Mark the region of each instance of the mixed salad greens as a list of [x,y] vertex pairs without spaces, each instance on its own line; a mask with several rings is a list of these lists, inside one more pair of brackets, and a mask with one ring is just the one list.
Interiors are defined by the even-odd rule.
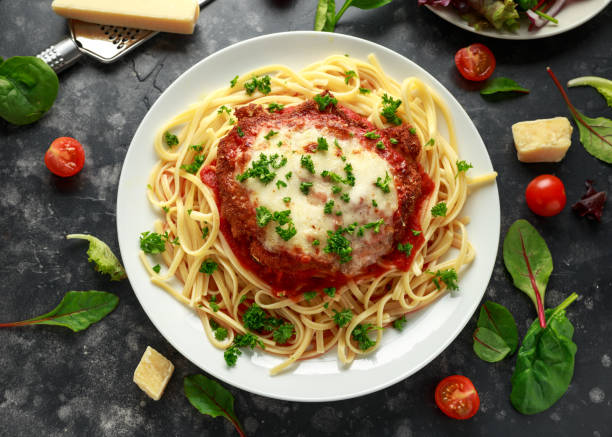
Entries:
[[499,30],[515,31],[519,26],[519,16],[523,14],[530,20],[529,30],[535,30],[550,22],[559,23],[554,17],[565,4],[567,0],[418,0],[420,5],[429,5],[439,7],[450,7],[455,9],[461,17],[477,30],[492,27]]

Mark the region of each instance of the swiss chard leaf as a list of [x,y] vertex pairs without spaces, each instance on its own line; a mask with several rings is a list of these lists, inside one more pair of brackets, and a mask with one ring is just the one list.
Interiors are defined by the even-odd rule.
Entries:
[[593,87],[604,97],[606,101],[608,106],[612,108],[612,81],[604,78],[593,76],[586,76],[573,79],[567,82],[568,87],[583,86],[589,86]]
[[108,245],[99,239],[93,236],[85,234],[71,234],[66,237],[68,239],[83,239],[89,241],[89,247],[87,251],[88,259],[91,262],[95,264],[95,270],[101,273],[108,274],[112,281],[118,281],[126,278],[126,273],[123,267]]
[[0,62],[0,117],[15,125],[23,125],[32,123],[42,117],[52,106],[58,93],[59,83],[56,73],[41,59],[30,56],[16,56]]
[[502,77],[498,77],[491,80],[486,85],[480,92],[481,95],[489,95],[497,93],[506,93],[510,92],[525,93],[529,93],[529,90],[520,86],[518,83],[511,79]]
[[201,413],[214,417],[223,416],[233,424],[240,436],[245,437],[245,434],[234,411],[234,399],[230,392],[228,391],[215,381],[211,380],[200,374],[184,377],[184,392],[190,403]]
[[565,315],[565,308],[578,297],[574,292],[560,305],[555,309],[546,310],[547,324],[546,328],[542,328],[537,321],[533,322],[528,331],[519,350],[514,373],[511,380],[512,388],[510,399],[514,407],[523,414],[535,414],[550,408],[567,390],[572,379],[574,371],[574,363],[577,346],[572,340],[574,329],[572,324]]
[[545,328],[546,322],[544,316],[544,302],[546,287],[553,268],[552,256],[544,240],[533,226],[525,220],[519,219],[509,229],[503,242],[503,255],[505,266],[513,279],[514,285],[529,296],[536,307],[541,326]]
[[579,112],[571,103],[565,91],[550,68],[546,68],[549,74],[562,95],[579,129],[580,135],[580,140],[587,152],[599,159],[607,163],[612,163],[612,120],[602,117],[592,119]]
[[0,327],[10,327],[41,324],[62,326],[70,329],[76,332],[86,329],[92,324],[97,322],[114,310],[117,305],[119,300],[117,296],[111,293],[100,291],[69,291],[64,297],[57,307],[50,312],[35,318],[19,322],[0,324]]
[[476,330],[473,335],[474,341],[474,351],[482,360],[490,362],[496,362],[515,352],[518,345],[518,330],[514,319],[511,313],[503,306],[488,300],[481,308]]
[[351,2],[351,6],[366,10],[370,9],[374,9],[385,5],[391,2],[393,0],[354,0]]

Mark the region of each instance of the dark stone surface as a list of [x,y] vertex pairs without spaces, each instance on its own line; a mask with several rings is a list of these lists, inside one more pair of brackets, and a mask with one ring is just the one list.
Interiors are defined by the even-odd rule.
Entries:
[[[53,307],[67,290],[103,289],[120,295],[120,305],[107,319],[78,334],[54,326],[0,330],[0,436],[41,435],[93,435],[98,436],[165,435],[235,436],[229,422],[199,415],[182,394],[182,377],[200,371],[172,348],[152,326],[126,282],[110,283],[93,271],[86,259],[84,244],[63,239],[68,232],[91,232],[117,248],[115,217],[116,190],[123,158],[137,125],[160,93],[188,67],[215,51],[253,36],[281,31],[311,29],[316,2],[281,0],[217,0],[203,11],[194,36],[160,35],[114,65],[105,65],[86,59],[61,75],[61,91],[52,111],[36,124],[16,128],[0,120],[1,241],[0,268],[2,275],[0,321],[18,320],[41,314]],[[482,362],[471,352],[475,317],[447,350],[417,374],[378,393],[342,402],[305,404],[267,399],[229,387],[236,398],[236,410],[249,436],[296,435],[371,436],[504,435],[612,436],[612,296],[612,206],[609,200],[601,224],[577,218],[568,208],[551,220],[535,217],[525,206],[523,191],[530,178],[549,171],[564,179],[570,204],[583,193],[583,180],[595,179],[597,189],[612,189],[612,168],[585,153],[574,129],[573,146],[561,164],[524,165],[515,160],[510,125],[517,121],[569,114],[544,67],[550,65],[562,80],[589,74],[612,78],[612,6],[580,28],[549,39],[518,42],[487,39],[454,27],[409,0],[371,11],[348,10],[336,31],[371,40],[407,56],[432,73],[455,95],[475,122],[487,146],[499,178],[503,235],[514,220],[526,217],[542,232],[556,261],[546,297],[547,306],[554,306],[573,290],[582,296],[567,313],[575,325],[578,350],[574,379],[566,395],[548,411],[535,416],[520,416],[508,401],[514,358],[493,365]],[[66,35],[65,22],[51,12],[48,0],[0,0],[0,56],[35,54]],[[495,52],[498,64],[496,75],[514,78],[533,92],[529,95],[498,102],[487,102],[456,74],[452,56],[460,47],[482,41]],[[461,423],[442,416],[433,403],[433,390],[439,379],[455,372],[470,376],[480,391],[481,411],[471,420]],[[133,371],[147,345],[152,345],[174,362],[177,368],[162,401],[152,402],[131,382]],[[75,136],[85,145],[87,162],[80,175],[68,182],[54,178],[44,167],[42,156],[54,137]],[[530,301],[513,287],[499,255],[486,297],[506,305],[515,316],[522,336],[535,315]],[[587,115],[612,117],[612,112],[594,89],[571,89],[571,98]]]

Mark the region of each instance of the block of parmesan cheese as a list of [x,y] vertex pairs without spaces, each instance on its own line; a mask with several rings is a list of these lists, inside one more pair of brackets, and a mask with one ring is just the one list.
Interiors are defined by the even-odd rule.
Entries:
[[531,163],[534,162],[560,162],[564,157],[571,144],[571,135],[573,129],[569,121],[566,117],[556,117],[549,119],[541,119],[516,123],[512,127],[513,135],[519,161]]
[[53,0],[52,7],[57,14],[65,17],[93,23],[185,34],[192,34],[199,14],[199,6],[196,0]]
[[159,400],[161,397],[167,384],[170,379],[174,369],[174,365],[162,355],[154,349],[148,346],[139,363],[134,373],[133,381],[150,397],[155,400]]

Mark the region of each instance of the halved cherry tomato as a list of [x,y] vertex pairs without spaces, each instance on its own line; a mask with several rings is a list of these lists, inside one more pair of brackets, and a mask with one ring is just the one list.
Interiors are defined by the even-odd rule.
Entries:
[[76,139],[68,137],[60,137],[53,141],[46,153],[44,158],[47,168],[56,175],[62,177],[69,177],[74,175],[80,171],[84,166],[85,156],[83,147]]
[[496,61],[492,51],[482,44],[478,43],[460,49],[455,56],[455,61],[457,68],[462,76],[467,79],[473,81],[483,81],[489,78],[492,74],[496,65]]
[[534,178],[528,185],[525,192],[527,204],[531,211],[538,215],[547,217],[559,214],[563,209],[566,203],[566,194],[563,182],[557,176],[545,174]]
[[452,418],[462,420],[470,418],[475,415],[479,408],[480,400],[477,392],[473,384],[467,377],[459,375],[453,375],[443,379],[436,387],[435,396],[436,403],[443,413]]

